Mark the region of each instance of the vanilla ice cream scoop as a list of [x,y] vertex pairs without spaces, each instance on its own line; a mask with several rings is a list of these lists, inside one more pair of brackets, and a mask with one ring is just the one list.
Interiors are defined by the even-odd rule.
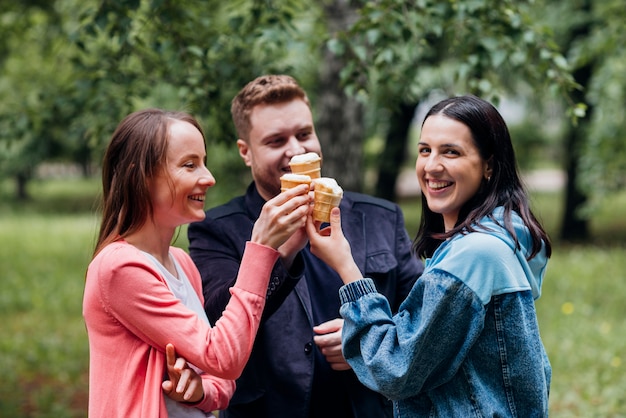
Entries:
[[292,157],[289,163],[292,173],[298,174],[307,175],[313,179],[321,177],[321,157],[317,153],[313,152],[308,152],[308,153],[296,155]]

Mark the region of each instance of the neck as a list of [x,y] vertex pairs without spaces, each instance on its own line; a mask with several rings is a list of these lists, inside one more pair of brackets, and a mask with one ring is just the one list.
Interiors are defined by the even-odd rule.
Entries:
[[169,256],[169,250],[173,235],[173,231],[166,232],[162,229],[157,228],[150,225],[146,225],[134,233],[124,238],[127,242],[140,250],[148,253],[155,257],[160,263],[166,266],[170,263]]

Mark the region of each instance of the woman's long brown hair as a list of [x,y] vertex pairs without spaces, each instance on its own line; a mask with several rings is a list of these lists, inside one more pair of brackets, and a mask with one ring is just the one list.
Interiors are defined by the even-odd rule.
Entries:
[[169,123],[174,119],[187,122],[198,128],[204,139],[204,134],[198,122],[188,113],[151,108],[132,113],[122,120],[116,129],[106,150],[102,165],[102,182],[103,192],[101,204],[102,220],[98,237],[94,252],[95,257],[105,246],[138,230],[152,215],[153,210],[148,182],[149,178],[157,174],[165,162],[168,142]]

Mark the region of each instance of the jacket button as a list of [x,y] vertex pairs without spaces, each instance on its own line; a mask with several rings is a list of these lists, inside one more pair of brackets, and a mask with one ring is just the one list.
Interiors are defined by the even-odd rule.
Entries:
[[304,351],[306,354],[310,354],[312,352],[313,348],[313,343],[311,342],[307,342],[304,347]]

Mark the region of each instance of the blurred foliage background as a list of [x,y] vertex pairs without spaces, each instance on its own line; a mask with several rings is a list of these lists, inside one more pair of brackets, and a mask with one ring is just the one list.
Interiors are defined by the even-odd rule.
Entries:
[[28,183],[38,175],[41,163],[72,164],[85,176],[97,175],[101,154],[115,126],[128,112],[151,106],[189,110],[201,120],[207,132],[209,166],[219,178],[215,203],[241,191],[250,179],[236,152],[229,112],[230,100],[245,83],[263,73],[290,73],[306,87],[315,107],[316,127],[323,146],[325,172],[350,190],[364,190],[396,201],[396,181],[402,169],[413,164],[414,156],[411,140],[417,110],[443,96],[473,92],[501,106],[511,102],[517,111],[509,119],[523,169],[548,164],[567,173],[560,236],[567,241],[589,239],[589,217],[606,195],[625,186],[626,158],[624,131],[626,13],[621,0],[594,2],[587,0],[457,0],[435,1],[382,0],[372,1],[324,0],[313,3],[301,0],[179,0],[26,0],[19,2],[0,2],[0,177],[12,179],[18,199],[29,198]]
[[[420,200],[399,192],[404,172],[411,172],[415,159],[415,144],[424,110],[443,96],[472,93],[495,102],[509,124],[522,172],[535,174],[533,185],[551,183],[546,173],[558,173],[565,183],[549,193],[533,190],[536,207],[557,246],[538,308],[545,343],[556,371],[550,403],[552,416],[624,416],[624,317],[624,219],[626,171],[625,111],[626,107],[626,11],[622,0],[371,0],[229,0],[26,0],[0,2],[0,240],[0,284],[0,366],[7,372],[0,387],[0,416],[31,417],[85,416],[88,348],[81,313],[83,281],[96,233],[99,164],[108,139],[121,119],[134,110],[151,106],[187,110],[200,118],[207,136],[208,165],[218,180],[206,197],[210,207],[241,193],[251,179],[234,146],[235,135],[229,115],[230,100],[245,83],[263,73],[287,73],[296,77],[309,93],[324,154],[324,171],[347,189],[365,191],[401,203],[411,235],[416,231]],[[184,227],[177,245],[186,246]]]

